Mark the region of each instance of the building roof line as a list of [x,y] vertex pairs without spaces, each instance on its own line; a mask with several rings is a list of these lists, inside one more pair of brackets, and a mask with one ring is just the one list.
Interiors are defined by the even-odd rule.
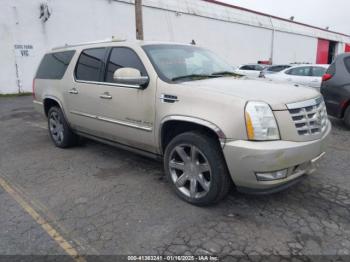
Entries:
[[257,11],[242,7],[226,3],[218,1],[219,0],[202,0],[202,1],[231,8],[240,10],[256,14],[263,16],[270,17],[275,19],[300,25],[320,30],[327,32],[336,34],[348,37],[350,37],[350,35],[329,30],[315,26],[299,22],[290,20],[285,18],[280,17]]

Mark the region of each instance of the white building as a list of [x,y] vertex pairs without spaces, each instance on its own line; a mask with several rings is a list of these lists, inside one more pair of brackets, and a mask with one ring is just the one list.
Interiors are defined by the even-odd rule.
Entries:
[[[144,39],[150,40],[172,41],[190,43],[193,39],[199,45],[212,49],[224,57],[233,65],[244,63],[271,60],[275,63],[305,62],[314,63],[328,63],[335,54],[349,50],[350,36],[233,6],[226,5],[212,0],[143,0]],[[35,71],[41,58],[45,52],[53,47],[70,43],[85,42],[113,37],[135,40],[135,33],[134,0],[12,0],[1,0],[0,5],[0,64],[1,68],[0,81],[0,93],[30,92]]]

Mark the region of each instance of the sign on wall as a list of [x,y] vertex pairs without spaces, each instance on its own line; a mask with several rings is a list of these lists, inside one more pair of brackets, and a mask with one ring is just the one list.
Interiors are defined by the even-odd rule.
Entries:
[[32,51],[33,49],[33,45],[27,44],[24,45],[20,44],[15,44],[14,46],[16,54],[16,56],[25,57],[27,57],[31,56]]

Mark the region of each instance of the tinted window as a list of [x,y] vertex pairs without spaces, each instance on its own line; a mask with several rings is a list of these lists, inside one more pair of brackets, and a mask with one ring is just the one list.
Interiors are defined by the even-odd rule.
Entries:
[[336,65],[334,61],[327,70],[326,72],[332,75],[335,75],[336,69]]
[[346,68],[349,73],[350,73],[350,57],[346,57],[344,60],[344,63]]
[[258,71],[262,71],[264,68],[264,66],[256,65],[255,64],[254,69]]
[[128,48],[119,47],[117,48],[113,48],[110,55],[107,65],[106,82],[114,82],[113,77],[114,71],[120,68],[129,67],[137,69],[140,71],[142,76],[147,76],[147,73],[145,68],[141,61],[137,55],[134,51]]
[[47,54],[44,56],[41,62],[36,75],[36,78],[41,79],[62,79],[63,76],[75,52],[76,51],[66,51],[62,52],[59,52]]
[[312,76],[321,77],[325,74],[326,70],[326,68],[322,67],[313,67],[312,70]]
[[267,69],[268,71],[275,72],[279,72],[290,67],[291,66],[285,66],[281,65],[283,66],[272,66]]
[[311,76],[311,67],[296,67],[298,68],[293,68],[287,71],[286,70],[286,74],[298,76]]
[[101,79],[101,74],[103,71],[105,51],[105,48],[95,48],[93,49],[87,49],[83,51],[82,52],[79,58],[75,71],[75,75],[77,80],[93,81],[100,81]]
[[239,69],[244,70],[256,70],[254,65],[246,65],[244,66],[243,66]]

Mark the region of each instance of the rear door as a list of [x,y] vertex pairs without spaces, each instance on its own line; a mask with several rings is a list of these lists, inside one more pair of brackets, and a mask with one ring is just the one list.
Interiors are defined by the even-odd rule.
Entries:
[[80,55],[76,64],[74,72],[73,81],[65,86],[65,96],[71,125],[77,130],[91,134],[98,135],[102,135],[99,130],[100,123],[97,117],[97,113],[102,105],[103,106],[99,98],[101,88],[100,86],[103,79],[104,68],[105,66],[106,48],[102,47],[103,48],[91,48],[83,50]]
[[326,72],[326,68],[325,67],[317,66],[313,66],[312,69],[312,76],[310,84],[311,87],[314,87],[319,89],[321,85],[322,81],[322,77],[325,73]]
[[309,86],[312,79],[311,75],[312,73],[312,67],[310,66],[300,66],[302,67],[297,67],[289,69],[290,70],[285,71],[286,77],[286,81],[297,84],[300,84]]

